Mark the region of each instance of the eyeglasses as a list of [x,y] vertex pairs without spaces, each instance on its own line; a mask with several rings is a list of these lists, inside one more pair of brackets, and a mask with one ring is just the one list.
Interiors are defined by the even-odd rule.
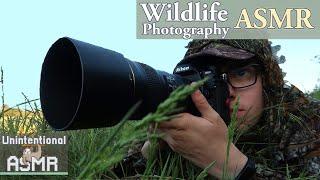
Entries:
[[257,76],[259,73],[261,68],[260,67],[258,64],[251,64],[246,66],[234,69],[231,70],[223,74],[222,75],[233,88],[245,88],[251,86],[255,84],[257,80]]

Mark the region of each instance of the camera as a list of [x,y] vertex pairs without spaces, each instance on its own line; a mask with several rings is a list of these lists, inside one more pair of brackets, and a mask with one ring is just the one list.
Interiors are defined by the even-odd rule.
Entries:
[[[225,79],[214,65],[204,60],[191,59],[181,61],[174,69],[173,74],[155,69],[143,63],[132,61],[126,58],[120,53],[84,42],[67,37],[64,37],[57,40],[49,49],[42,65],[40,85],[40,100],[43,113],[46,120],[51,127],[56,130],[65,130],[95,128],[112,126],[118,123],[133,105],[141,99],[142,103],[130,119],[141,119],[150,112],[154,112],[159,104],[163,101],[178,87],[208,77],[208,79],[200,89],[210,104],[220,115],[225,121],[229,121],[229,110],[225,103],[228,96],[228,87]],[[189,98],[186,102],[186,111],[196,115],[200,115]]]

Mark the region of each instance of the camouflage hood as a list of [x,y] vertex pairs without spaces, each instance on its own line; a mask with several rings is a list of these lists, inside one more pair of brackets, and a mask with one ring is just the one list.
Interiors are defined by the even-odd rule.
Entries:
[[[269,176],[282,178],[280,174],[286,174],[287,168],[287,164],[295,176],[304,171],[308,174],[314,174],[319,170],[314,168],[314,164],[318,164],[320,169],[319,147],[320,117],[320,102],[306,96],[306,95],[293,85],[289,86],[284,84],[283,75],[279,64],[285,61],[284,55],[279,57],[275,54],[280,50],[280,46],[274,46],[273,48],[268,40],[233,40],[194,40],[189,43],[187,47],[188,49],[183,60],[179,64],[192,60],[210,57],[209,61],[216,63],[224,61],[227,63],[238,63],[242,61],[254,61],[263,66],[262,79],[264,94],[265,109],[262,119],[247,132],[242,137],[239,144],[246,145],[240,148],[244,150],[247,155],[255,159],[258,164],[258,173],[263,177]],[[252,144],[247,146],[246,141]]]
[[279,61],[284,61],[284,56],[279,57],[272,53],[271,45],[268,40],[257,40],[243,39],[239,40],[233,39],[228,40],[194,40],[189,43],[187,47],[188,49],[183,60],[179,64],[198,58],[199,60],[203,57],[214,57],[216,58],[211,58],[212,62],[218,61],[219,62],[224,61],[228,63],[241,63],[241,61],[251,61],[255,60],[264,67],[263,77],[263,84],[267,92],[271,93],[274,91],[280,91],[284,84],[282,72],[278,64]]

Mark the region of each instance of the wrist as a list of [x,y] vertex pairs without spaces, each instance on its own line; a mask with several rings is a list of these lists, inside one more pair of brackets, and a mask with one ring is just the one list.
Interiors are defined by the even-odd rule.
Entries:
[[228,164],[228,169],[227,167],[228,174],[232,175],[233,177],[237,177],[241,171],[245,166],[248,160],[247,156],[244,155],[236,146],[232,144],[233,149],[230,149],[230,154]]
[[[226,173],[231,176],[233,177],[237,177],[238,175],[245,166],[247,162],[248,158],[239,150],[237,148],[234,144],[231,144],[229,154],[228,163],[226,169]],[[209,174],[214,176],[220,178],[222,177],[223,173],[224,164],[226,163],[225,158],[226,160],[226,153],[224,157],[224,159],[220,161],[218,160],[214,166],[209,170]]]
[[235,179],[238,180],[247,180],[252,179],[254,178],[256,173],[255,164],[253,160],[249,158],[248,159],[245,165],[241,171],[236,177]]

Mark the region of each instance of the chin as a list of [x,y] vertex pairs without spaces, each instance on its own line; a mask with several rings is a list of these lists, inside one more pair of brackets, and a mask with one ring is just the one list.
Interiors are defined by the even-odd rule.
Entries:
[[255,125],[259,120],[261,116],[256,116],[258,115],[253,116],[247,115],[243,115],[245,116],[241,116],[237,117],[237,119],[239,123],[239,129],[246,129],[251,127]]

